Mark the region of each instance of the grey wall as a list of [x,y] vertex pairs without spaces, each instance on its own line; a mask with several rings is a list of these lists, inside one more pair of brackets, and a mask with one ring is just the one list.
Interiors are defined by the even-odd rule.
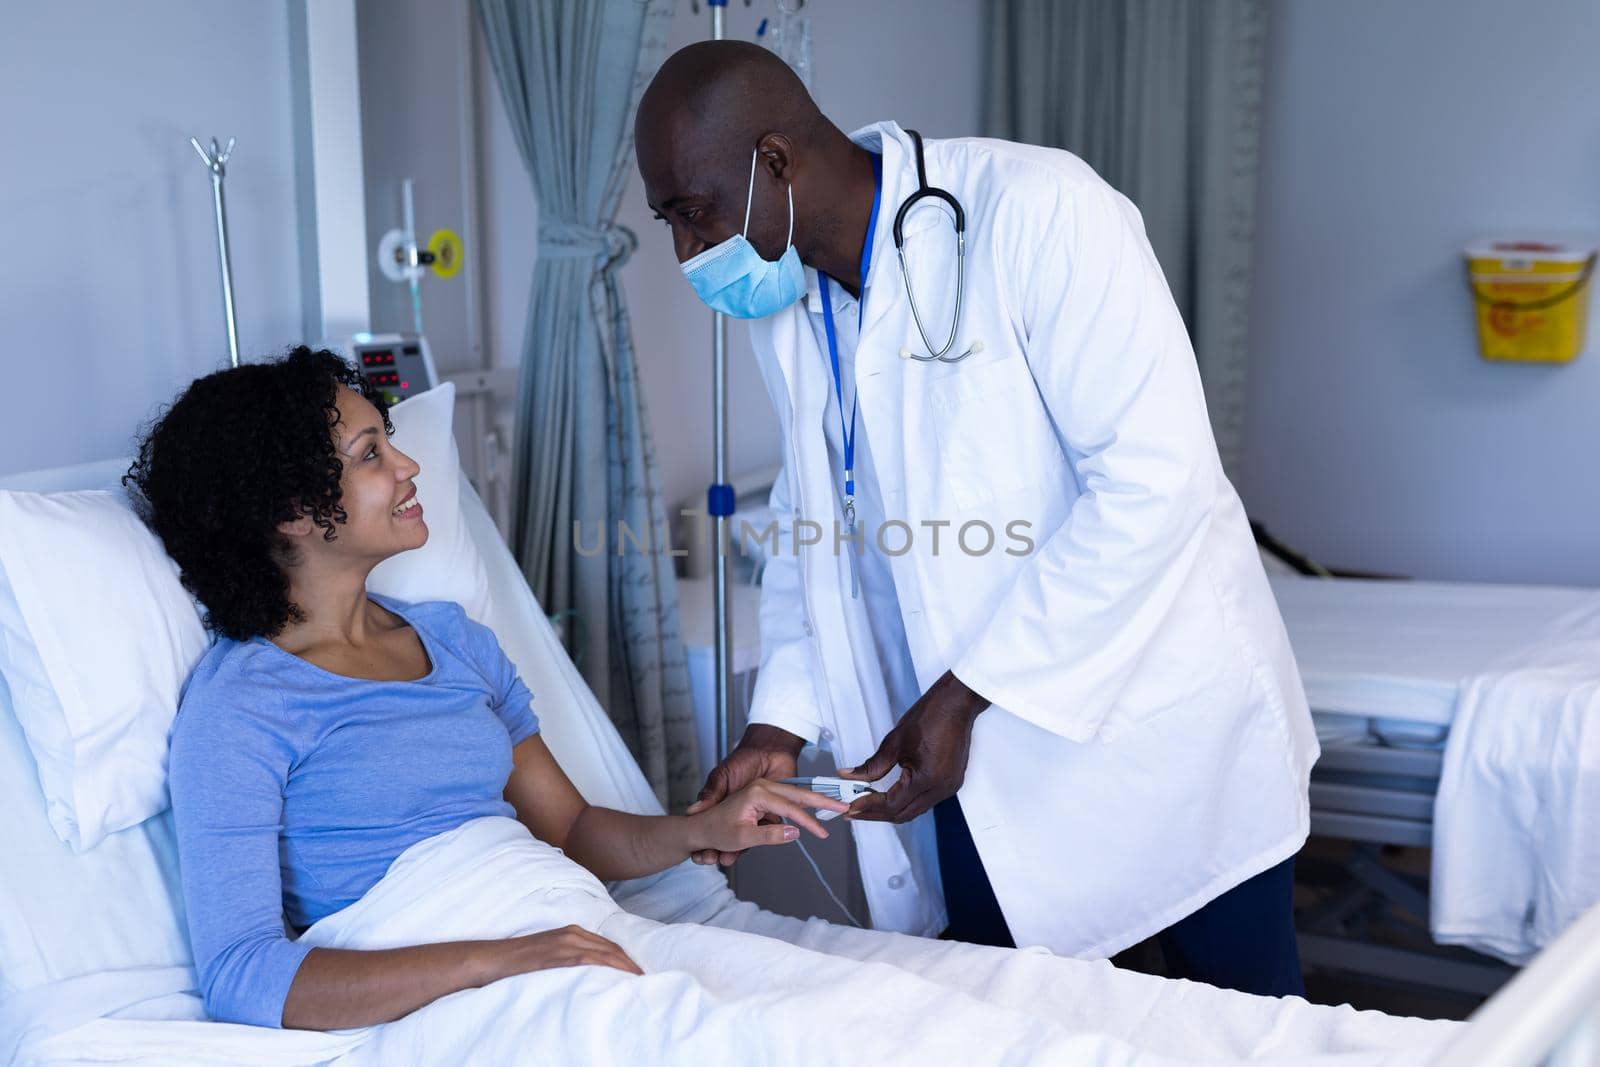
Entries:
[[[401,182],[406,176],[414,179],[417,238],[424,246],[435,229],[451,228],[469,244],[462,271],[450,279],[425,276],[421,281],[424,327],[440,372],[482,367],[484,359],[472,297],[479,270],[479,238],[470,215],[476,189],[475,84],[470,68],[477,31],[471,5],[462,0],[357,0],[367,247],[371,255],[386,231],[402,226]],[[373,264],[369,277],[373,331],[410,331],[413,323],[409,286],[390,282]]]
[[1240,486],[1250,511],[1285,539],[1326,562],[1443,579],[1600,583],[1600,354],[1593,340],[1576,363],[1561,367],[1488,364],[1478,357],[1460,259],[1461,245],[1478,235],[1527,231],[1600,231],[1600,6],[1589,0],[1527,0],[1510,8],[1497,0],[1276,0],[1265,104],[1246,470]]
[[138,425],[183,382],[227,362],[208,174],[186,140],[191,134],[239,138],[226,182],[242,351],[268,353],[298,335],[300,322],[286,6],[280,3],[220,4],[210,0],[164,0],[158,5],[91,0],[54,0],[47,4],[8,4],[0,37],[0,138],[5,162],[0,198],[4,250],[0,267],[0,473],[125,455]]
[[[811,0],[806,9],[813,15],[814,92],[822,108],[845,130],[890,117],[934,137],[979,133],[983,0]],[[675,262],[667,228],[651,217],[636,170],[618,218],[640,236],[640,247],[622,274],[632,316],[642,382],[668,506],[690,496],[701,500],[711,473],[710,313],[697,302]],[[485,121],[483,150],[484,218],[494,222],[486,236],[491,265],[488,283],[489,331],[497,362],[514,362],[518,357],[534,253],[536,209],[485,59],[479,62]],[[771,406],[750,353],[745,327],[730,325],[730,446],[734,473],[778,463],[778,445]],[[679,0],[670,49],[709,37],[709,17]],[[735,2],[728,7],[728,36],[751,38],[769,3],[747,9]]]
[[480,118],[479,166],[484,272],[485,335],[493,365],[516,366],[519,362],[537,241],[537,209],[528,175],[514,142],[480,28],[475,34],[476,99]]

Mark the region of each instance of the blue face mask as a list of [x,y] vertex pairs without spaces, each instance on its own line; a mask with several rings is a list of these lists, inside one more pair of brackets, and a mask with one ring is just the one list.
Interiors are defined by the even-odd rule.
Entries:
[[735,318],[752,319],[769,316],[795,303],[803,295],[805,287],[804,270],[792,240],[794,218],[792,188],[788,191],[789,209],[789,229],[784,252],[777,261],[765,261],[747,239],[757,152],[753,150],[744,231],[706,250],[680,266],[701,301],[714,310]]

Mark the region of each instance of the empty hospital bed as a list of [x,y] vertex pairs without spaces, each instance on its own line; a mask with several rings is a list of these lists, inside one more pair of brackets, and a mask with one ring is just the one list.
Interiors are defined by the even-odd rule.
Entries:
[[[1512,971],[1498,960],[1457,951],[1407,950],[1349,935],[1376,921],[1391,922],[1406,914],[1427,921],[1434,940],[1519,962],[1552,935],[1508,916],[1496,928],[1452,914],[1496,881],[1489,857],[1472,853],[1497,848],[1497,837],[1487,825],[1480,844],[1461,823],[1483,809],[1516,808],[1539,794],[1542,776],[1566,774],[1590,802],[1572,812],[1592,811],[1597,785],[1566,731],[1547,729],[1553,704],[1575,704],[1566,720],[1576,723],[1589,687],[1600,682],[1600,591],[1574,588],[1322,578],[1275,572],[1271,577],[1323,746],[1310,785],[1313,835],[1355,843],[1345,883],[1331,898],[1301,915],[1302,951],[1307,963],[1390,976],[1482,996],[1503,984]],[[1512,849],[1492,861],[1530,883],[1542,877],[1540,853],[1561,845],[1532,836],[1526,850]],[[1432,849],[1433,881],[1399,872],[1379,861],[1382,845]],[[1440,882],[1440,866],[1461,857],[1483,886]],[[1600,886],[1567,870],[1563,892],[1600,900]],[[1510,765],[1495,746],[1520,729],[1527,736]],[[1469,734],[1454,729],[1464,706],[1478,713],[1477,728]],[[1564,796],[1565,780],[1548,791]]]

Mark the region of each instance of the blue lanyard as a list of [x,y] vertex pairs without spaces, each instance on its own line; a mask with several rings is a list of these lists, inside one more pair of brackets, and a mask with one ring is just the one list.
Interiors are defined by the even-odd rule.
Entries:
[[[842,381],[828,275],[818,271],[819,291],[823,306],[824,325],[840,414],[844,467],[845,506],[847,523],[853,528],[855,515],[854,500],[855,491],[854,472],[855,439],[858,393],[853,398],[848,428],[844,421]],[[873,153],[872,160],[875,182],[874,197],[859,268],[858,331],[864,314],[865,287],[870,264],[881,197],[881,157]]]

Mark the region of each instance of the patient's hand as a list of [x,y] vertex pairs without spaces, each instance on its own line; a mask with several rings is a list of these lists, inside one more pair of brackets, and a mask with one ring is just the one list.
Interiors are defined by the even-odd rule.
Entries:
[[644,971],[615,943],[575,924],[561,928],[489,943],[494,946],[495,959],[489,976],[492,980],[540,970],[588,965],[604,966],[639,975]]
[[[848,805],[810,790],[762,778],[758,778],[722,801],[693,815],[695,856],[708,852],[730,865],[743,849],[763,845],[781,844],[796,840],[801,827],[821,839],[829,834],[812,813],[812,809],[821,808],[842,813],[848,809]],[[781,819],[791,820],[796,826],[782,825]]]
[[[797,757],[805,742],[803,738],[773,726],[762,724],[750,725],[737,747],[710,774],[696,802],[686,810],[692,816],[718,805],[730,794],[742,790],[752,782],[762,779],[777,779],[796,776]],[[737,858],[739,850],[703,849],[692,855],[696,863],[731,865]]]

